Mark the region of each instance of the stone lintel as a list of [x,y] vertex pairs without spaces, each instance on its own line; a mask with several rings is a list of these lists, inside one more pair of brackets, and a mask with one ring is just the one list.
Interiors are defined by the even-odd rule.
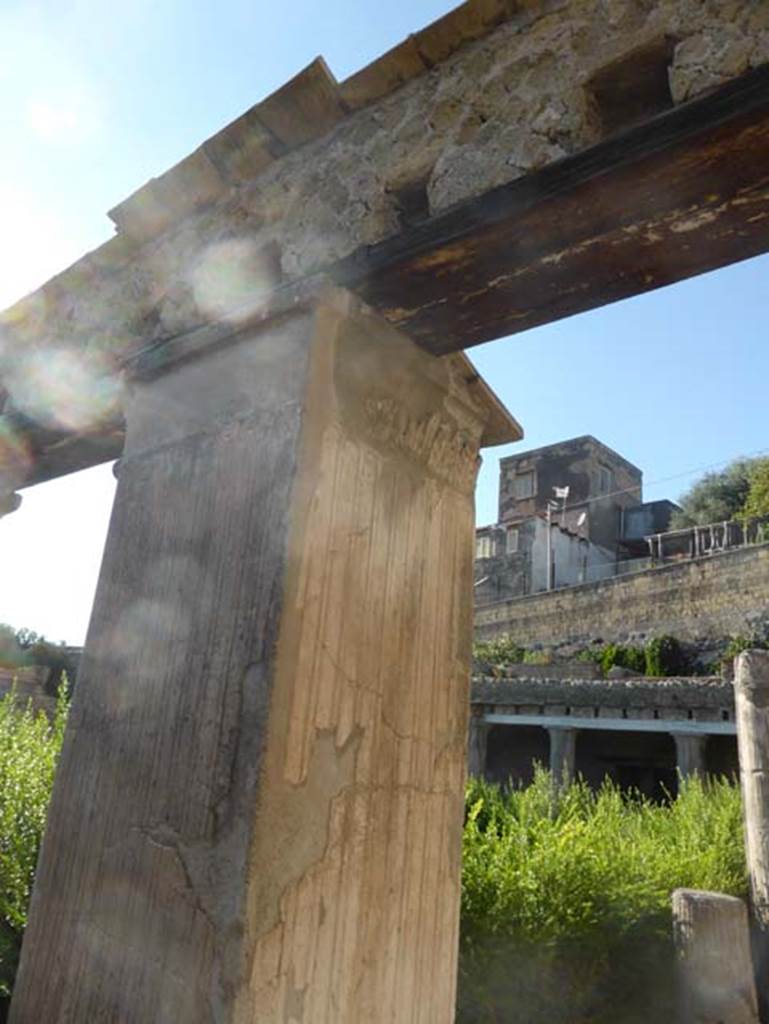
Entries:
[[638,717],[657,708],[664,717],[688,716],[691,709],[702,709],[704,719],[706,711],[717,711],[716,718],[721,718],[723,710],[731,710],[734,706],[734,687],[719,677],[681,677],[652,680],[641,678],[628,680],[498,679],[474,677],[472,689],[472,703],[491,703],[511,705],[534,704],[613,708]]

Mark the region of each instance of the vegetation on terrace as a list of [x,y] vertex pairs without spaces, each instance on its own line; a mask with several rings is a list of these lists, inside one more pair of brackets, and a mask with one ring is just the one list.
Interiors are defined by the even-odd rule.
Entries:
[[[673,676],[685,672],[687,667],[685,654],[679,642],[673,636],[663,636],[649,640],[645,647],[614,644],[597,645],[581,650],[574,656],[574,660],[593,662],[604,674],[615,666],[620,666],[648,676]],[[506,634],[490,640],[476,642],[473,651],[475,662],[485,670],[503,669],[507,665],[518,663],[545,664],[550,663],[551,657],[547,652],[527,650],[516,643]]]
[[[576,652],[568,659],[595,664],[597,674],[606,674],[615,666],[627,669],[637,674],[655,678],[662,677],[713,674],[720,673],[722,660],[730,660],[743,651],[749,649],[765,649],[769,647],[769,636],[755,631],[733,636],[724,641],[720,658],[702,665],[698,652],[678,641],[675,636],[665,635],[649,639],[644,646],[625,644],[596,644]],[[549,664],[556,661],[551,653],[544,650],[530,650],[518,645],[507,633],[489,640],[475,642],[473,649],[473,657],[478,670],[485,674],[496,675],[512,664]]]

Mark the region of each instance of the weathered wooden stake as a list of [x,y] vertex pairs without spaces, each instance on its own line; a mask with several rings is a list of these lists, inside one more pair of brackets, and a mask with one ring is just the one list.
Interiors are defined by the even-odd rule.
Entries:
[[751,956],[747,908],[742,900],[723,894],[687,889],[676,889],[672,897],[674,935],[678,959],[679,1024],[758,1024],[758,1012]]
[[500,442],[519,433],[463,356],[434,359],[341,292],[295,302],[192,358],[200,339],[179,344],[184,361],[134,386],[127,416],[127,441],[96,600],[44,842],[10,1020],[17,1024],[446,1024],[453,1021],[472,619],[473,495],[479,447],[495,418]]

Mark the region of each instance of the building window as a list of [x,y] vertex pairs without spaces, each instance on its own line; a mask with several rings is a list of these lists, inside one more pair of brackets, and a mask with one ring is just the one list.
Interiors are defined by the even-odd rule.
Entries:
[[492,537],[488,534],[484,534],[476,537],[476,559],[480,559],[491,558],[493,554],[492,543]]
[[535,483],[533,470],[516,474],[513,480],[513,496],[515,500],[521,500],[531,498],[535,492]]
[[614,475],[612,470],[608,467],[601,465],[598,468],[598,493],[601,495],[608,495],[614,491]]
[[506,533],[506,554],[514,554],[518,552],[519,544],[519,532],[517,527],[508,527]]

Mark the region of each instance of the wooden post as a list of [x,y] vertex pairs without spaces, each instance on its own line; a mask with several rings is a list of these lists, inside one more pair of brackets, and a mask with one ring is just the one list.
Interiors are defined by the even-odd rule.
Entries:
[[561,789],[568,785],[573,779],[575,774],[576,730],[571,728],[553,727],[548,729],[550,741],[550,771],[555,789]]
[[742,900],[724,894],[677,888],[672,897],[674,934],[678,963],[679,1024],[758,1024],[757,1002],[751,957],[747,909]]
[[432,358],[342,292],[294,301],[192,359],[196,338],[179,346],[186,360],[135,386],[126,412],[127,440],[97,595],[45,837],[11,1015],[12,1024],[346,1024],[403,1022],[447,1024],[454,1016],[461,845],[472,627],[473,497],[479,445],[496,417],[500,438],[518,434],[463,355]]
[[754,925],[754,956],[760,1008],[763,1017],[769,1009],[769,651],[753,651],[741,653],[735,661],[735,705],[741,785],[743,799],[747,863],[751,888],[751,908]]
[[696,735],[680,733],[672,733],[676,748],[677,768],[682,778],[697,777],[704,777],[706,768],[705,757],[705,750],[708,737],[704,735]]
[[484,720],[482,711],[478,712],[473,707],[469,720],[468,755],[468,775],[473,777],[484,778],[485,774],[487,754],[487,746],[489,726]]

